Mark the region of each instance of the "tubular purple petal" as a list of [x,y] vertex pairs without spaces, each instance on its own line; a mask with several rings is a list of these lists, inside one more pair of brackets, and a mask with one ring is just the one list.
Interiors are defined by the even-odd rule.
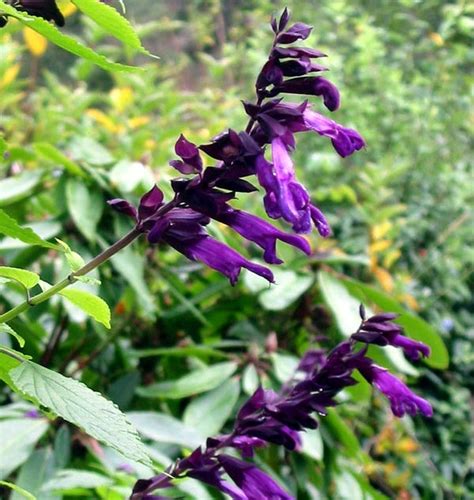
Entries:
[[227,211],[221,214],[216,217],[217,220],[231,227],[245,238],[255,243],[265,250],[264,258],[267,263],[278,264],[283,262],[276,255],[276,243],[277,239],[294,246],[309,255],[312,252],[310,246],[306,239],[300,236],[288,234],[278,229],[261,218],[245,212],[229,208]]
[[247,462],[242,461],[227,455],[220,455],[218,458],[219,462],[227,473],[236,484],[245,494],[249,500],[265,499],[270,500],[293,500],[294,498],[286,492],[271,478],[265,473],[252,464]]
[[242,267],[254,273],[266,279],[270,282],[274,282],[273,273],[267,268],[249,261],[236,251],[222,243],[208,236],[205,236],[198,239],[194,239],[185,242],[173,239],[168,241],[174,248],[192,260],[198,260],[228,277],[232,286],[236,283]]
[[371,365],[369,368],[361,370],[362,375],[382,393],[386,396],[390,403],[392,411],[396,417],[401,417],[407,414],[414,416],[418,412],[422,413],[424,416],[431,417],[433,413],[432,406],[424,399],[418,396],[409,389],[403,382],[386,370],[376,365]]

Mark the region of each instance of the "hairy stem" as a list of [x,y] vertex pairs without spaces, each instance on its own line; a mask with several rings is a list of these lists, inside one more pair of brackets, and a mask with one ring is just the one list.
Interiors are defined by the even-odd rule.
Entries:
[[34,296],[28,300],[22,303],[0,316],[0,323],[8,322],[32,307],[45,301],[76,281],[78,277],[85,275],[99,266],[121,250],[126,247],[139,237],[142,233],[139,229],[135,228],[94,258],[77,271],[72,273],[67,277],[50,288]]

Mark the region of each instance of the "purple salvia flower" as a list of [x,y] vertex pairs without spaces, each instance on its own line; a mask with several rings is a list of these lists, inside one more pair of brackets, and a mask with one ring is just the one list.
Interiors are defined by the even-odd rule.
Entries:
[[293,225],[293,229],[297,232],[309,232],[311,225],[311,217],[309,207],[309,196],[304,187],[295,181],[294,166],[290,155],[284,142],[281,138],[278,137],[272,140],[272,156],[274,172],[278,185],[278,191],[275,195],[278,201],[278,205],[281,211],[282,217]]
[[199,151],[196,145],[186,139],[182,133],[175,145],[175,152],[182,160],[173,160],[168,163],[180,172],[184,174],[188,174],[201,172],[203,166]]
[[402,417],[406,414],[413,416],[419,412],[428,417],[431,417],[433,413],[432,406],[424,399],[412,392],[403,382],[386,370],[374,364],[370,365],[372,366],[359,370],[368,382],[372,384],[382,393],[387,397],[390,403],[392,411],[397,417]]
[[330,111],[334,111],[338,109],[340,104],[340,95],[336,86],[325,78],[317,76],[310,76],[306,77],[293,78],[285,81],[280,84],[275,86],[272,90],[268,92],[268,97],[274,97],[281,93],[298,94],[302,95],[321,96],[325,105]]
[[274,281],[273,273],[267,268],[249,261],[236,251],[222,243],[208,236],[199,239],[186,242],[178,241],[173,242],[169,241],[172,246],[191,260],[197,260],[218,271],[228,277],[231,284],[234,286],[243,267],[254,273],[266,279],[272,284]]
[[225,471],[243,492],[248,500],[293,500],[294,497],[285,492],[276,482],[265,473],[256,467],[254,464],[248,463],[227,455],[219,455],[218,459]]
[[347,128],[307,108],[303,113],[304,124],[307,128],[307,130],[312,130],[323,136],[329,137],[334,147],[340,156],[345,157],[350,155],[365,146],[365,142],[358,132],[353,129]]
[[264,249],[264,258],[266,262],[273,264],[279,264],[284,262],[276,256],[276,241],[280,240],[294,246],[309,255],[312,251],[307,240],[300,236],[288,234],[278,229],[259,217],[253,215],[239,210],[235,210],[229,207],[226,211],[216,217],[217,220],[229,226],[248,240],[252,241]]
[[392,322],[389,320],[396,318],[396,315],[376,315],[363,322],[357,333],[353,334],[352,338],[359,341],[382,346],[389,345],[403,349],[405,355],[414,360],[429,356],[430,350],[428,346],[421,342],[409,338],[403,335],[403,330],[400,325]]
[[281,44],[289,44],[294,42],[298,40],[305,40],[310,34],[312,30],[312,26],[299,22],[297,22],[288,28],[285,32],[281,33],[277,36],[276,43]]

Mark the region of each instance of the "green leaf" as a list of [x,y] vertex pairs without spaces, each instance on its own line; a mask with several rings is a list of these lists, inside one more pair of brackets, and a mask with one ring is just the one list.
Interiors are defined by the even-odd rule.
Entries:
[[85,177],[86,175],[82,168],[50,143],[41,142],[34,144],[34,149],[38,155],[42,156],[55,163],[55,164],[63,166],[69,173],[76,176]]
[[8,147],[8,146],[6,142],[2,136],[0,136],[0,156],[4,156],[2,155],[7,151]]
[[444,369],[448,367],[449,363],[449,355],[443,340],[438,332],[431,325],[415,314],[407,312],[401,304],[385,293],[359,281],[346,279],[343,282],[349,292],[360,299],[363,303],[374,303],[382,310],[388,312],[394,312],[401,315],[395,321],[402,326],[409,337],[422,342],[429,346],[431,350],[430,357],[423,360],[428,366],[438,369]]
[[71,179],[67,182],[66,189],[66,198],[69,211],[76,225],[81,232],[89,241],[96,241],[96,231],[97,225],[102,215],[104,203],[101,194],[96,190],[89,190],[84,183],[76,179]]
[[77,137],[76,135],[69,145],[68,149],[72,157],[77,161],[84,161],[91,165],[98,166],[108,165],[114,161],[113,157],[107,149],[94,139],[87,137]]
[[28,459],[36,444],[48,429],[48,422],[44,419],[37,419],[20,418],[16,419],[0,420],[0,435],[2,438],[0,458],[0,479],[5,478]]
[[0,180],[0,207],[6,206],[17,202],[29,197],[37,186],[42,182],[43,172],[37,170],[35,171],[26,171],[21,174]]
[[143,387],[137,389],[137,393],[143,397],[151,398],[180,399],[205,392],[218,387],[222,382],[231,377],[237,368],[237,364],[233,362],[223,362],[198,370],[193,371],[177,380],[162,382]]
[[287,354],[272,353],[271,358],[276,377],[280,382],[285,383],[289,381],[294,375],[299,362],[299,360],[296,356]]
[[[127,247],[111,258],[111,264],[128,282],[140,299],[138,304],[148,316],[152,316],[155,309],[154,299],[148,288],[144,278],[144,264],[143,257],[136,253],[129,247]],[[100,245],[105,248],[108,245]]]
[[39,275],[33,272],[21,269],[10,267],[0,266],[0,277],[2,277],[10,279],[20,283],[22,285],[27,289],[32,288],[38,284],[40,279]]
[[324,448],[323,441],[321,435],[320,429],[318,428],[316,429],[307,429],[305,432],[301,432],[300,435],[302,442],[302,447],[301,452],[316,461],[322,460],[324,452]]
[[[54,456],[51,449],[47,448],[35,449],[28,459],[22,466],[17,476],[16,481],[17,486],[25,489],[35,496],[39,496],[40,500],[59,500],[58,498],[47,494],[40,494],[41,487],[47,479],[51,477],[56,467],[54,460]],[[13,493],[10,500],[20,500],[24,497],[17,493]]]
[[4,481],[0,481],[0,486],[2,486],[10,489],[18,493],[23,497],[28,499],[29,500],[36,500],[36,497],[24,489],[16,485],[9,482]]
[[254,364],[253,363],[248,365],[244,370],[242,376],[242,387],[244,392],[249,396],[253,394],[257,389],[259,385],[259,377],[258,373]]
[[42,491],[63,491],[77,489],[79,488],[92,489],[102,486],[110,486],[114,484],[112,480],[106,476],[93,472],[75,469],[64,469],[59,472],[42,486]]
[[108,33],[113,36],[124,44],[141,52],[149,55],[149,52],[143,46],[136,32],[127,19],[120,15],[116,9],[108,5],[101,3],[96,0],[72,0],[73,3],[85,14],[100,26]]
[[329,430],[335,439],[342,444],[350,456],[356,457],[362,449],[356,436],[352,430],[337,413],[334,409],[330,408],[326,417],[322,417],[321,421]]
[[18,19],[21,23],[39,33],[50,41],[63,49],[72,53],[93,63],[106,70],[117,71],[140,71],[140,68],[135,67],[113,62],[72,38],[64,34],[60,31],[51,23],[37,17],[31,16],[24,12],[20,12],[11,6],[0,0],[0,9],[4,12]]
[[21,348],[24,347],[25,341],[25,340],[8,325],[4,323],[0,323],[0,333],[4,333],[13,336],[18,342]]
[[196,433],[194,429],[188,427],[172,416],[156,412],[137,412],[127,412],[127,416],[143,437],[153,440],[161,444],[165,443],[174,444],[188,448],[194,448],[202,444],[203,440],[202,436]]
[[59,248],[55,245],[45,241],[31,229],[22,227],[12,218],[6,214],[3,210],[0,210],[0,233],[23,242],[30,245],[36,245],[48,248],[56,249]]
[[0,380],[3,380],[12,390],[16,389],[10,377],[9,372],[20,365],[21,361],[18,360],[7,354],[6,354],[5,350],[10,351],[4,345],[0,351]]
[[270,286],[270,288],[260,293],[259,297],[259,301],[265,309],[275,311],[285,309],[297,300],[310,288],[313,283],[313,276],[307,276],[299,275],[292,271],[288,270],[275,270],[274,273],[276,283]]
[[82,257],[76,252],[72,251],[68,244],[57,238],[56,240],[60,246],[64,249],[65,256],[70,268],[73,272],[77,271],[82,267],[83,267],[85,263]]
[[111,402],[98,393],[93,391],[79,381],[67,377],[29,361],[25,361],[16,368],[10,371],[10,376],[15,386],[27,396],[36,400],[42,405],[67,421],[81,428],[92,437],[110,446],[127,458],[147,464],[151,464],[144,446],[141,442],[136,431],[122,412]]
[[341,282],[330,274],[322,271],[318,273],[318,282],[325,301],[331,310],[336,320],[339,330],[347,337],[356,332],[361,322],[359,311],[360,302],[350,294]]
[[83,290],[68,288],[70,289],[65,289],[59,292],[59,294],[66,298],[70,302],[78,307],[87,314],[106,327],[110,329],[110,324],[111,314],[110,309],[106,302],[103,299]]
[[240,393],[240,385],[238,380],[230,379],[215,389],[192,400],[185,409],[183,416],[183,421],[185,425],[196,430],[201,435],[204,437],[216,435],[220,432],[225,423],[231,415]]

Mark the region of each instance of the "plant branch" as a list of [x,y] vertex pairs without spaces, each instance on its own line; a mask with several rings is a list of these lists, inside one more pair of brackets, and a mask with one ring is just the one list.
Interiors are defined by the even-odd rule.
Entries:
[[50,288],[36,295],[22,303],[0,316],[0,323],[8,322],[32,307],[45,301],[76,281],[78,277],[85,275],[99,266],[121,250],[126,247],[139,237],[142,232],[136,227],[94,258],[77,271],[72,273],[67,277]]

